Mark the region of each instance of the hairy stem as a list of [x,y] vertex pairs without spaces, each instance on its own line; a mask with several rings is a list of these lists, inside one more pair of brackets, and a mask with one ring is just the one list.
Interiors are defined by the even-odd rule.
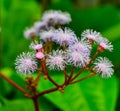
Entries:
[[25,94],[26,93],[27,93],[24,89],[12,80],[10,79],[0,72],[0,77],[1,77],[7,81],[9,83],[15,87],[20,91]]

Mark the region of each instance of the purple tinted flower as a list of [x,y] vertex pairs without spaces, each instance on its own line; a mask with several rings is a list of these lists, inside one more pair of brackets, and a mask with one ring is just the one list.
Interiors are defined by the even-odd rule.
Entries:
[[37,66],[37,62],[35,60],[35,55],[33,53],[27,52],[28,53],[24,52],[19,56],[17,58],[15,64],[16,65],[15,69],[16,69],[18,73],[22,73],[23,74],[28,75],[32,74],[35,70],[35,69]]
[[55,50],[57,51],[53,51],[50,55],[49,54],[46,60],[46,63],[48,67],[52,70],[56,69],[59,70],[63,70],[65,67],[66,61],[65,60],[66,56],[65,58],[65,52],[61,50]]
[[100,57],[98,58],[97,58],[94,64],[96,66],[94,68],[97,73],[101,74],[103,78],[107,78],[112,76],[110,75],[113,75],[114,71],[112,67],[113,67],[113,64],[111,63],[112,62],[107,59],[108,58],[103,57],[105,58]]
[[56,30],[53,40],[58,44],[61,46],[67,46],[71,45],[77,41],[77,38],[73,31],[67,28],[63,29],[65,30],[60,29]]

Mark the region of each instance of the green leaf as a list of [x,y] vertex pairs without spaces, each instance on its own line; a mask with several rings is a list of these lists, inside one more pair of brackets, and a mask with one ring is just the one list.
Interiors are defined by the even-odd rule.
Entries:
[[[117,89],[118,85],[117,81],[115,77],[113,77],[109,79],[99,79],[101,78],[96,76],[91,78],[90,78],[80,83],[73,85],[68,86],[63,94],[61,92],[57,91],[50,94],[45,95],[46,98],[48,99],[58,107],[64,111],[112,111],[114,110],[117,97]],[[42,89],[44,89],[52,86],[50,85],[52,84],[45,84],[45,82],[41,82],[39,87]],[[61,76],[57,74],[56,77],[57,78],[59,78],[59,82],[62,77]]]
[[118,24],[113,26],[109,28],[103,32],[103,36],[107,37],[108,39],[113,41],[120,38],[120,30],[119,32],[120,28],[120,23],[118,23]]

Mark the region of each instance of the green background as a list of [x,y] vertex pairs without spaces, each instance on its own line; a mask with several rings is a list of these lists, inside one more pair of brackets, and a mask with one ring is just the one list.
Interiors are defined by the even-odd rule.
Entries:
[[[39,104],[42,111],[120,111],[120,92],[119,88],[120,76],[120,21],[120,2],[116,0],[105,0],[107,1],[99,0],[57,0],[1,0],[0,3],[0,25],[1,29],[0,36],[0,70],[7,76],[15,81],[23,87],[24,87],[24,77],[19,76],[15,71],[14,66],[14,62],[17,55],[24,51],[29,51],[29,45],[31,41],[24,39],[23,32],[26,27],[32,26],[34,22],[40,20],[41,17],[44,10],[51,9],[56,9],[64,11],[68,11],[71,15],[73,21],[67,26],[74,30],[77,36],[80,37],[81,32],[86,29],[91,28],[102,33],[102,35],[112,41],[114,48],[113,52],[111,53],[107,51],[101,54],[101,56],[106,56],[112,61],[114,65],[115,73],[110,79],[103,79],[98,76],[86,80],[80,83],[73,85],[68,86],[65,90],[65,93],[63,94],[58,91],[44,96],[39,99]],[[17,90],[1,78],[0,79],[0,111],[35,111],[31,100],[27,99]],[[42,79],[38,89],[39,91],[53,87],[49,82]],[[63,75],[57,72],[53,72],[52,77],[58,82],[62,82],[63,78]]]

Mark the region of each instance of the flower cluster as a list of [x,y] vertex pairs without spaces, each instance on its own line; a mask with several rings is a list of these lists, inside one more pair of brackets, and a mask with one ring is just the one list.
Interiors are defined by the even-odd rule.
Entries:
[[[82,68],[89,67],[91,68],[91,64],[95,65],[92,68],[96,74],[97,73],[98,73],[102,75],[102,77],[111,77],[112,73],[114,72],[112,67],[113,67],[112,63],[106,58],[102,58],[102,57],[97,58],[95,62],[92,58],[91,53],[92,47],[95,43],[98,45],[97,52],[100,53],[106,50],[112,51],[113,47],[110,41],[106,38],[102,37],[102,36],[99,32],[95,31],[92,29],[88,29],[84,31],[81,35],[81,40],[80,38],[78,39],[74,32],[69,28],[66,27],[64,28],[60,26],[71,22],[71,18],[70,14],[66,12],[57,11],[49,10],[51,11],[46,11],[43,15],[41,21],[35,22],[35,24],[30,28],[25,30],[24,35],[27,39],[30,38],[34,41],[30,46],[30,48],[34,50],[34,56],[30,53],[24,53],[21,55],[17,57],[15,65],[16,65],[16,69],[18,73],[32,74],[35,70],[37,68],[37,64],[36,59],[40,64],[40,66],[44,60],[47,67],[51,70],[63,70],[68,66],[66,65],[71,65],[75,67]],[[35,38],[38,36],[39,40]]]

